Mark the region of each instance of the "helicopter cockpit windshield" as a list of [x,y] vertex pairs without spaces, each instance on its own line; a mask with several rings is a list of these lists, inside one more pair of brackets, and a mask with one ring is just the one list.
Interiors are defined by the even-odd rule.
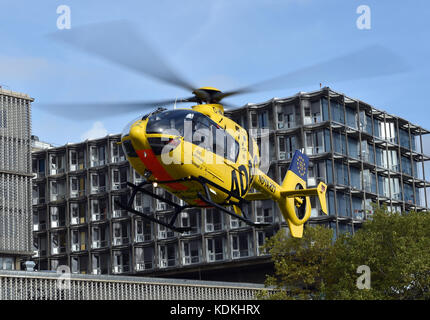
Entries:
[[185,121],[193,119],[196,112],[189,110],[169,110],[162,112],[153,114],[149,116],[146,131],[147,134],[175,134],[180,136],[184,136],[184,125]]
[[147,134],[163,134],[174,135],[184,137],[185,141],[191,142],[227,158],[236,163],[239,149],[238,143],[234,138],[207,116],[194,110],[180,109],[175,110],[170,110],[153,114],[149,116],[146,131]]

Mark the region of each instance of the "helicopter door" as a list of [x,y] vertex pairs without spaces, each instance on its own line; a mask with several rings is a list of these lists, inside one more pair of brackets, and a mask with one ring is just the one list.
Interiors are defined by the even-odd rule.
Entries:
[[207,150],[212,151],[211,144],[211,128],[210,121],[206,116],[196,115],[193,117],[192,126],[193,124],[192,131],[193,136],[192,139],[192,143],[198,145],[203,148]]

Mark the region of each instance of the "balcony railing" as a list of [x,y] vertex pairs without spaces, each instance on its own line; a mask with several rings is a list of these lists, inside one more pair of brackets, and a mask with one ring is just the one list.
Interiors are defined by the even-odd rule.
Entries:
[[130,272],[130,266],[126,265],[117,265],[112,267],[112,271],[114,274],[118,274],[128,272]]
[[148,261],[146,262],[137,262],[135,266],[135,271],[140,271],[149,270],[153,268],[153,263],[152,261]]
[[100,221],[105,220],[107,216],[106,213],[94,213],[93,212],[91,221],[95,222],[96,221]]
[[121,162],[126,160],[125,156],[113,156],[112,159],[112,163],[116,163]]
[[51,228],[56,228],[65,227],[66,225],[65,220],[52,220],[50,226],[51,224]]
[[109,240],[93,240],[91,246],[92,249],[97,249],[104,248],[108,247],[109,243]]
[[70,198],[74,198],[81,197],[85,196],[86,192],[86,190],[74,190],[70,191]]
[[206,223],[206,232],[208,232],[219,231],[223,229],[223,225],[220,221],[220,223]]
[[71,217],[71,219],[70,224],[73,225],[84,224],[86,222],[86,218],[84,217]]
[[127,211],[125,210],[113,210],[112,214],[112,218],[117,218],[128,217],[129,215]]
[[183,265],[188,265],[198,263],[200,262],[200,260],[199,256],[184,256],[182,261]]
[[224,260],[224,254],[222,252],[216,253],[208,252],[207,257],[208,262],[220,261]]
[[46,229],[46,223],[37,223],[33,224],[33,231],[37,232],[40,231],[45,231]]
[[73,252],[84,251],[88,248],[87,247],[85,243],[81,244],[72,244],[71,247],[71,251]]
[[64,246],[60,246],[62,247],[52,247],[51,250],[51,254],[53,255],[66,253],[66,247]]
[[45,197],[33,197],[32,200],[32,205],[45,204]]
[[103,193],[106,192],[107,188],[106,186],[91,186],[91,194]]
[[65,200],[66,196],[65,194],[51,194],[50,197],[50,201],[58,201]]
[[130,243],[130,239],[127,237],[113,237],[113,240],[112,245],[115,246],[128,245]]
[[248,249],[244,250],[233,250],[232,253],[232,258],[234,259],[246,257],[250,256],[250,253]]
[[135,241],[136,243],[141,242],[149,241],[152,240],[152,234],[136,234]]

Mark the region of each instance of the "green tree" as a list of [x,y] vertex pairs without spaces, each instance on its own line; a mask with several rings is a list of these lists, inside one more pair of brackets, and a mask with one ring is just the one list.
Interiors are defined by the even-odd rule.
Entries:
[[[274,274],[267,277],[266,285],[278,289],[274,295],[261,294],[260,298],[282,299],[430,299],[430,212],[391,213],[384,209],[377,209],[372,219],[365,222],[360,230],[356,231],[354,235],[348,233],[340,235],[336,241],[332,241],[332,233],[330,229],[319,226],[315,227],[306,227],[302,239],[288,238],[282,230],[266,242],[264,247],[272,256],[275,268]],[[358,267],[364,265],[370,269],[370,289],[358,289],[357,280],[361,274],[357,273]]]
[[[326,283],[325,294],[328,299],[430,299],[430,214],[426,212],[391,213],[384,209],[377,209],[372,220],[365,222],[364,227],[353,235],[346,234],[339,237],[333,246],[332,254],[328,258],[328,265],[325,278]],[[358,276],[357,267],[364,264],[370,268],[371,289],[358,289],[356,284]]]
[[319,299],[321,290],[322,280],[321,274],[326,267],[328,251],[332,250],[332,244],[333,232],[331,229],[319,226],[312,228],[306,228],[302,239],[287,236],[283,228],[275,235],[267,241],[263,247],[267,252],[271,254],[275,271],[274,275],[267,276],[265,285],[276,289],[275,293],[270,294],[263,292],[259,298],[280,299]]

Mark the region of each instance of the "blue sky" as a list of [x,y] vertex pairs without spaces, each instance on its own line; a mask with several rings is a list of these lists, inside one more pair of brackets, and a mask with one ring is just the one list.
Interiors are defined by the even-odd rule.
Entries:
[[[429,17],[430,1],[418,0],[409,2],[349,0],[252,0],[120,1],[16,1],[2,0],[0,14],[0,84],[7,89],[26,93],[36,99],[33,105],[33,134],[38,135],[41,140],[61,145],[67,142],[77,142],[90,134],[119,133],[128,122],[140,114],[129,114],[109,119],[84,119],[78,122],[50,115],[38,109],[38,104],[56,102],[153,100],[188,96],[189,92],[158,82],[58,44],[49,39],[46,35],[57,31],[57,6],[68,5],[71,10],[71,27],[97,22],[126,19],[135,23],[175,69],[198,86],[213,86],[226,90],[250,84],[374,44],[380,44],[403,58],[411,68],[407,73],[375,78],[332,83],[317,78],[310,86],[276,90],[240,96],[229,101],[240,106],[248,102],[262,102],[274,97],[286,97],[301,91],[318,90],[320,82],[351,97],[358,98],[392,114],[398,115],[430,130],[429,104],[423,95],[430,91],[428,76],[430,70]],[[359,16],[356,11],[361,4],[371,8],[371,30],[359,30],[355,22]]]

